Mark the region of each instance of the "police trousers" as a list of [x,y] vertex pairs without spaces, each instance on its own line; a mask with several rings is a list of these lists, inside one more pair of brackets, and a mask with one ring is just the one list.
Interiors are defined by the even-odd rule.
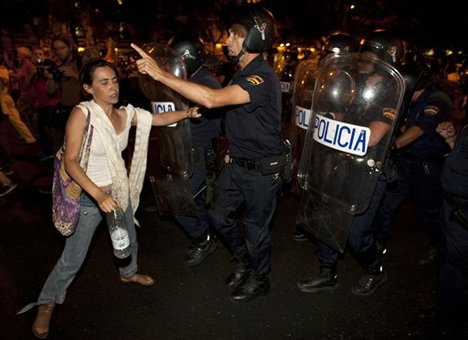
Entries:
[[[380,175],[376,185],[375,191],[369,206],[366,211],[361,214],[354,216],[349,227],[349,232],[347,242],[347,246],[362,266],[369,271],[378,271],[381,264],[381,258],[375,246],[375,241],[372,223],[376,213],[385,193],[387,183],[384,175]],[[317,241],[319,260],[322,265],[330,267],[335,267],[339,258],[339,252],[318,239]]]
[[[263,175],[258,171],[245,169],[236,164],[230,163],[225,168],[218,181],[219,189],[215,196],[209,211],[210,222],[226,245],[229,251],[236,257],[246,251],[248,251],[251,267],[257,276],[264,277],[270,272],[271,264],[271,245],[270,224],[277,204],[277,200],[282,187],[282,179],[278,174],[268,175]],[[241,206],[243,206],[243,226],[238,226],[238,219]]]
[[[438,274],[437,311],[439,317],[446,323],[455,324],[468,330],[468,228],[455,218],[453,214],[457,208],[445,200],[442,205],[441,213],[442,235],[442,240],[440,250],[440,266]],[[466,214],[468,214],[468,208],[464,208]]]

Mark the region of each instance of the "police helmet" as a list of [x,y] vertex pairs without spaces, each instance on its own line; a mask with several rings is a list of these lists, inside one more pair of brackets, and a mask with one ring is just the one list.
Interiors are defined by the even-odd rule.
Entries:
[[356,52],[357,48],[355,41],[350,34],[343,32],[336,31],[330,34],[327,38],[325,43],[322,48],[322,55],[324,56],[330,54],[339,54],[345,52],[345,53]]
[[419,77],[414,90],[420,90],[429,86],[433,84],[439,80],[441,75],[442,69],[442,65],[441,61],[437,58],[431,57],[426,57],[421,59],[418,63]]
[[183,59],[186,65],[187,69],[188,76],[191,76],[204,62],[206,58],[206,54],[203,40],[199,37],[191,37],[187,35],[179,35],[174,37],[169,40],[168,44],[176,53],[179,57]]
[[274,37],[275,39],[276,31],[275,20],[273,14],[265,8],[258,5],[245,5],[238,7],[231,22],[233,24],[238,24],[246,28],[247,34],[243,43],[243,48],[250,53],[258,53],[269,50],[271,48]]
[[368,37],[362,39],[360,43],[360,53],[367,51],[373,52],[379,59],[389,63],[397,68],[404,63],[405,57],[405,45],[402,39],[397,38],[390,32],[386,30],[382,29],[377,29],[371,33]]

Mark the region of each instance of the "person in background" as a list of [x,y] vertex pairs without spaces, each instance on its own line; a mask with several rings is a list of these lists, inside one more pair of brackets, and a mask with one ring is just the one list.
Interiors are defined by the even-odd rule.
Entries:
[[[268,276],[271,268],[271,237],[269,227],[282,189],[283,181],[280,175],[281,169],[270,165],[283,154],[283,139],[281,127],[281,91],[279,79],[271,67],[262,56],[262,52],[269,50],[276,33],[274,16],[266,9],[258,5],[246,5],[237,8],[233,14],[226,43],[230,58],[239,65],[239,71],[228,85],[220,89],[215,89],[180,78],[162,70],[152,58],[135,44],[130,45],[143,57],[136,61],[139,72],[146,74],[177,92],[189,100],[208,108],[216,108],[229,106],[225,116],[225,128],[228,145],[228,154],[225,158],[227,163],[217,181],[218,190],[210,206],[209,215],[210,220],[217,233],[236,260],[236,267],[224,283],[231,289],[230,298],[233,302],[246,302],[268,293],[270,288]],[[245,206],[243,213],[243,229],[237,223],[241,206]]]
[[33,85],[33,81],[36,73],[36,69],[33,60],[33,55],[31,49],[25,46],[17,47],[17,54],[18,68],[12,69],[9,71],[10,75],[10,79],[17,79],[19,86],[19,97],[16,103],[17,108],[22,118],[30,129],[34,130],[33,117],[34,96]]
[[61,141],[63,141],[63,135],[65,131],[65,126],[71,111],[75,105],[80,102],[82,92],[79,81],[79,73],[82,63],[75,44],[71,37],[60,34],[54,36],[51,41],[54,58],[55,63],[49,68],[45,74],[48,79],[47,84],[48,93],[52,96],[58,94],[60,98],[60,103],[56,106],[53,121],[53,125]]
[[[19,313],[24,313],[38,304],[38,311],[32,329],[35,336],[42,339],[48,337],[50,321],[55,304],[63,304],[67,290],[81,267],[86,257],[94,234],[102,219],[103,213],[109,213],[118,206],[124,210],[131,246],[131,260],[119,267],[120,281],[124,283],[135,283],[145,286],[153,286],[155,281],[149,276],[138,273],[137,260],[138,245],[134,222],[134,213],[138,207],[139,197],[146,168],[147,146],[151,125],[167,125],[186,118],[195,118],[200,116],[197,108],[152,115],[148,111],[134,107],[130,104],[125,107],[115,108],[119,98],[119,85],[115,65],[103,60],[95,60],[85,65],[81,73],[81,81],[83,88],[92,100],[82,102],[73,108],[66,126],[64,163],[67,173],[82,188],[80,216],[76,230],[72,235],[67,237],[62,255],[49,275],[38,297],[38,301],[23,308]],[[92,134],[89,159],[86,171],[81,168],[79,155],[88,116],[89,115]],[[132,125],[136,125],[136,142],[140,146],[134,150],[129,175],[122,154],[128,145],[129,131]]]
[[59,94],[55,93],[51,95],[48,93],[47,86],[48,78],[46,74],[53,64],[53,61],[45,56],[45,51],[41,48],[38,47],[33,49],[36,72],[33,82],[33,88],[35,97],[33,118],[35,129],[38,135],[42,153],[39,160],[43,161],[52,158],[54,153],[59,149],[61,142],[57,137],[52,128],[52,123],[53,111],[60,100]]
[[[215,157],[217,153],[218,138],[221,132],[220,123],[221,119],[219,110],[207,110],[200,119],[191,120],[190,128],[192,140],[193,171],[190,180],[190,184],[196,206],[197,216],[175,215],[175,219],[192,242],[192,244],[183,263],[188,267],[197,265],[203,262],[205,258],[216,250],[218,243],[214,234],[209,225],[208,214],[208,207],[204,195],[200,193],[209,172],[214,170]],[[188,76],[190,81],[213,88],[221,88],[220,84],[204,64],[206,54],[202,40],[187,33],[183,33],[174,37],[169,41],[169,45],[185,62]]]
[[20,114],[12,97],[9,92],[8,86],[9,82],[9,72],[3,63],[3,57],[4,56],[0,55],[0,99],[1,109],[4,115],[6,115],[10,124],[14,127],[20,136],[24,139],[27,144],[32,144],[36,142],[36,139],[28,127],[21,118]]
[[467,117],[461,123],[461,129],[457,137],[456,129],[452,121],[443,122],[438,125],[436,130],[445,140],[452,150],[445,161],[441,174],[441,184],[444,192],[440,218],[441,226],[441,235],[437,290],[435,310],[435,320],[440,323],[443,338],[450,339],[468,339],[468,315],[466,311],[468,304],[468,179],[468,138]]

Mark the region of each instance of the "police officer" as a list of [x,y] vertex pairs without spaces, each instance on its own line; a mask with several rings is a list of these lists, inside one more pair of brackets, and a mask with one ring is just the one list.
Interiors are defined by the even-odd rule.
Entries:
[[[137,46],[132,44],[142,57],[137,63],[139,71],[152,77],[194,102],[208,108],[229,106],[225,118],[225,129],[229,146],[227,162],[218,180],[218,191],[209,211],[210,219],[217,231],[236,260],[236,267],[226,280],[226,285],[232,289],[230,296],[231,300],[237,302],[245,302],[268,293],[270,288],[268,276],[271,264],[271,240],[269,225],[275,210],[278,196],[282,187],[282,180],[279,174],[281,169],[276,166],[281,157],[283,146],[281,124],[281,92],[279,80],[274,71],[262,57],[262,53],[270,48],[275,34],[275,21],[271,12],[258,5],[246,5],[237,8],[234,14],[227,41],[229,56],[238,64],[240,69],[229,85],[221,89],[214,89],[173,76],[161,70],[152,58]],[[241,206],[245,207],[242,230],[237,223],[238,213]]]
[[452,103],[448,95],[438,88],[435,84],[439,78],[440,70],[439,62],[435,59],[425,59],[418,65],[418,75],[408,108],[405,114],[405,120],[401,129],[402,133],[395,138],[394,147],[394,158],[397,168],[397,180],[393,186],[389,188],[374,221],[374,229],[378,243],[385,243],[391,233],[393,218],[408,195],[413,192],[417,203],[417,217],[420,224],[425,230],[429,238],[430,248],[427,258],[420,259],[419,263],[423,264],[434,259],[440,240],[440,230],[438,222],[439,210],[442,203],[442,190],[440,180],[440,176],[445,157],[450,150],[442,137],[437,133],[436,128],[438,124],[449,119],[452,112]]
[[[319,65],[315,65],[311,60],[305,60],[300,62],[298,67],[299,71],[295,74],[297,78],[294,90],[295,102],[296,106],[294,110],[299,109],[303,112],[307,112],[309,119],[311,114],[310,105],[312,98],[312,94],[315,83],[316,71],[312,77],[308,76],[312,69],[319,67]],[[319,62],[329,55],[334,54],[351,53],[357,51],[357,42],[349,33],[341,31],[334,31],[328,35],[320,53]],[[304,140],[307,129],[308,119],[306,118],[304,123],[297,115],[295,121],[294,152],[295,163],[298,164],[302,153]],[[310,238],[307,231],[303,230],[300,226],[296,226],[293,236],[293,240],[298,241],[308,241]]]
[[[221,119],[219,110],[207,110],[201,118],[191,120],[190,128],[192,140],[192,146],[193,166],[190,184],[196,206],[197,216],[181,215],[174,215],[175,219],[192,242],[192,246],[188,250],[184,263],[187,267],[199,265],[210,254],[216,250],[218,243],[215,236],[209,229],[208,210],[202,191],[208,171],[213,171],[218,139],[221,131],[220,124]],[[192,37],[187,32],[171,38],[168,45],[185,61],[187,73],[190,81],[213,88],[221,88],[220,84],[204,64],[206,57],[203,40],[198,37]]]
[[[375,190],[368,206],[359,213],[355,214],[350,223],[346,245],[351,248],[359,263],[363,266],[365,271],[356,285],[350,289],[353,294],[359,296],[368,296],[374,293],[377,288],[387,280],[387,276],[381,264],[382,259],[375,245],[372,229],[372,223],[377,209],[384,195],[386,188],[385,172],[383,170],[377,180]],[[369,126],[371,131],[369,144],[370,148],[368,152],[376,155],[384,152],[384,141],[390,137],[390,129],[397,117],[396,108],[381,108],[365,101],[359,101],[357,106],[351,104],[343,118],[346,122],[348,116],[352,115],[359,126]],[[336,290],[338,284],[337,265],[340,253],[328,244],[317,238],[317,247],[320,266],[320,274],[298,282],[298,287],[302,292],[311,293]],[[374,32],[361,42],[360,53],[371,58],[377,58],[395,66],[400,64],[403,58],[403,50],[401,40],[394,37],[387,31],[378,30]],[[376,88],[386,83],[385,76],[375,72],[371,64],[362,63],[361,70],[356,80],[356,87],[360,88],[359,83],[364,84],[363,89]],[[353,174],[347,174],[343,181],[344,185],[354,182]],[[355,93],[356,97],[362,95],[365,99],[365,94]],[[336,182],[329,185],[340,187]],[[358,178],[363,174],[355,173]],[[361,171],[369,171],[364,167]]]
[[440,250],[440,265],[438,275],[438,287],[436,309],[436,318],[443,324],[447,339],[460,339],[468,337],[468,315],[466,311],[468,304],[468,177],[468,129],[466,118],[457,139],[456,130],[452,122],[444,122],[438,125],[437,130],[452,149],[445,162],[441,176],[441,181],[444,192],[444,198],[441,209],[442,239]]

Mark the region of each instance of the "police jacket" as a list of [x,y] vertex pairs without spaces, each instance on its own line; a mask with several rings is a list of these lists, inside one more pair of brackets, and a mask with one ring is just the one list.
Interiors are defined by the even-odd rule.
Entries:
[[460,132],[453,149],[446,159],[444,166],[442,170],[441,179],[442,186],[445,192],[463,198],[468,199],[468,128],[466,125]]
[[406,127],[417,126],[423,130],[424,134],[412,143],[401,149],[403,153],[416,159],[424,160],[440,158],[451,150],[443,138],[437,133],[436,128],[439,123],[449,120],[452,112],[452,104],[450,98],[442,91],[431,85],[424,90],[416,102],[410,104],[408,110]]
[[267,62],[260,56],[251,61],[247,66],[234,76],[232,84],[236,84],[249,93],[250,97],[250,102],[246,104],[233,106],[226,113],[225,123],[226,135],[229,142],[229,153],[232,157],[252,160],[256,160],[280,154],[282,153],[282,138],[281,121],[282,99],[279,79]]

